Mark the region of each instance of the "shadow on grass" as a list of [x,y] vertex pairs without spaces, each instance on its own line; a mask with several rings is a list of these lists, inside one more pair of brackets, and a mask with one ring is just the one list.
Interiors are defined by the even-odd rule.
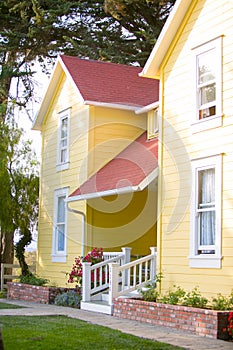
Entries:
[[37,350],[41,349],[52,350],[73,350],[78,349],[87,350],[92,349],[111,350],[128,350],[132,349],[137,350],[177,350],[182,348],[159,342],[138,337],[105,327],[96,325],[83,321],[62,316],[1,316],[0,321],[4,345],[4,350],[12,350],[16,349],[25,350]]

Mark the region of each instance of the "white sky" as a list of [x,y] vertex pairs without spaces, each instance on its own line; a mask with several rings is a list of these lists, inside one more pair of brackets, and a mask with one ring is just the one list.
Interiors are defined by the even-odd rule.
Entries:
[[[32,102],[30,107],[31,111],[30,115],[33,119],[34,120],[38,111],[40,107],[40,104],[45,93],[48,84],[49,78],[46,74],[42,72],[40,65],[36,63],[33,68],[38,72],[34,74],[35,86],[35,97],[38,102]],[[18,112],[18,116],[16,113],[15,118],[18,123],[20,127],[24,129],[26,133],[25,138],[33,141],[33,147],[35,150],[38,158],[40,161],[41,145],[41,136],[39,131],[32,130],[32,124],[25,112],[19,111]]]
[[[32,127],[32,123],[29,119],[26,113],[21,111],[18,111],[15,116],[16,121],[17,121],[19,126],[25,130],[25,139],[29,139],[33,141],[32,147],[36,152],[38,160],[40,161],[41,147],[41,136],[40,131],[36,131],[31,129]],[[42,70],[38,63],[34,67],[37,72],[34,76],[36,83],[36,87],[35,91],[36,95],[36,98],[40,103],[32,103],[31,107],[32,111],[32,115],[33,120],[34,120],[38,111],[40,107],[41,102],[46,90],[48,84],[49,78],[46,74],[42,73]],[[29,246],[25,249],[28,251],[36,250],[37,246],[37,234],[35,231],[33,234],[33,240]],[[14,238],[15,244],[19,240],[19,236],[16,234]]]

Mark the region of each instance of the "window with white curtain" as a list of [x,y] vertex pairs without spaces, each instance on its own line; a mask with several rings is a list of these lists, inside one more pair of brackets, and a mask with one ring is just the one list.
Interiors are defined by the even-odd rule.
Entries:
[[67,214],[65,200],[68,195],[68,188],[63,188],[55,190],[54,195],[54,208],[53,231],[53,236],[52,259],[53,262],[66,262],[66,248],[67,226]]
[[198,243],[198,247],[197,254],[215,254],[215,234],[216,226],[215,222],[216,218],[215,211],[216,213],[215,200],[215,168],[208,168],[210,169],[198,170],[198,196],[197,211],[198,223],[197,227]]
[[211,157],[195,160],[192,163],[192,182],[191,217],[190,253],[190,267],[220,267],[221,257],[221,176],[221,169],[222,155]]

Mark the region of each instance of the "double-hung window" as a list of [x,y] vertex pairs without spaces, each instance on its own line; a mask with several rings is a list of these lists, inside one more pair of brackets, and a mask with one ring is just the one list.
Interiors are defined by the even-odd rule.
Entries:
[[68,169],[69,159],[69,128],[70,110],[68,109],[59,114],[59,121],[58,136],[58,140],[57,161],[57,169],[58,171]]
[[53,242],[52,261],[57,262],[65,262],[66,260],[66,248],[67,226],[67,216],[65,200],[67,198],[68,194],[68,188],[63,188],[61,189],[55,190],[54,197],[54,209],[53,232]]
[[192,189],[191,224],[190,267],[200,267],[204,268],[211,267],[220,267],[221,257],[221,159],[221,155],[199,160],[192,161],[192,174],[193,178]]
[[198,47],[194,49],[195,65],[195,78],[196,100],[196,115],[194,125],[196,124],[196,131],[199,131],[223,125],[222,124],[222,37],[218,38]]

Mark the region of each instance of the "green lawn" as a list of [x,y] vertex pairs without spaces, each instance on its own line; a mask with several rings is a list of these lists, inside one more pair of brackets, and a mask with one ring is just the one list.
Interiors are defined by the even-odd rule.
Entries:
[[23,307],[16,305],[6,303],[2,302],[0,302],[0,309],[10,309],[23,308]]
[[181,348],[158,342],[137,337],[130,335],[104,327],[90,324],[86,322],[62,316],[0,316],[0,323],[4,345],[4,350],[29,350],[53,350],[75,350],[91,350],[128,350],[132,349],[137,350],[173,350]]

